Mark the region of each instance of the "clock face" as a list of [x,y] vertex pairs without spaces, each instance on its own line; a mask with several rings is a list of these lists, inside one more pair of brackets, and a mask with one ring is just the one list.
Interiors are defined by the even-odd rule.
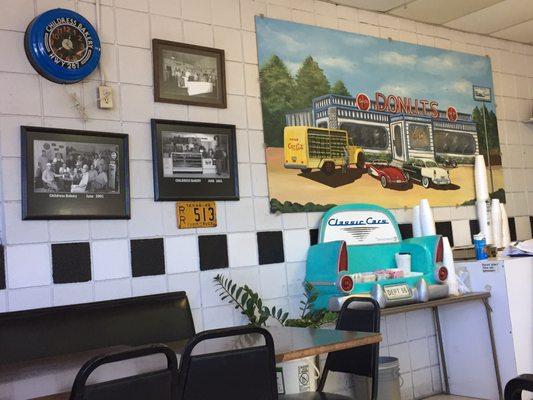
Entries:
[[48,42],[47,51],[50,57],[64,63],[72,68],[77,68],[89,57],[87,57],[92,48],[92,41],[90,41],[90,37],[86,38],[79,27],[66,24],[64,25],[59,25],[52,29],[48,36]]
[[98,65],[101,51],[99,39],[97,33],[89,22],[82,16],[70,10],[60,9],[54,9],[46,12],[35,18],[27,28],[24,41],[26,53],[31,64],[43,77],[57,83],[75,83],[89,75]]

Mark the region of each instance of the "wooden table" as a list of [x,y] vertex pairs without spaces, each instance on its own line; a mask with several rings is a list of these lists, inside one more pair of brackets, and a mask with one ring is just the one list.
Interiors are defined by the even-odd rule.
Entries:
[[[330,352],[377,343],[381,342],[381,334],[377,333],[354,332],[325,329],[276,327],[268,327],[267,329],[273,336],[277,363]],[[69,378],[62,380],[73,382],[75,374],[85,361],[96,354],[101,354],[112,350],[116,350],[123,347],[115,347],[111,349],[101,349],[93,351],[43,359],[22,363],[0,366],[0,384],[3,376],[7,374],[13,377],[22,375],[26,379],[37,378],[42,374],[70,374]],[[210,340],[201,344],[193,354],[197,354],[249,347],[257,344],[261,344],[263,339],[257,334],[245,336]],[[69,392],[56,394],[35,398],[42,400],[65,400],[69,398]],[[183,351],[185,341],[166,343],[179,354]],[[67,391],[70,388],[62,388]]]

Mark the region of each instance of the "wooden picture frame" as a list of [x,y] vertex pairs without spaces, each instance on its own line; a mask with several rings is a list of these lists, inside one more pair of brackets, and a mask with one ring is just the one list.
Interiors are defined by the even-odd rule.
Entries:
[[239,200],[237,152],[236,147],[236,126],[232,125],[198,122],[151,119],[154,184],[154,197],[156,201],[201,200]]
[[152,39],[153,61],[154,101],[159,102],[221,108],[227,108],[225,73],[225,57],[224,50],[158,39]]
[[22,126],[21,131],[22,220],[88,219],[130,219],[130,200],[128,135],[124,134],[38,127]]

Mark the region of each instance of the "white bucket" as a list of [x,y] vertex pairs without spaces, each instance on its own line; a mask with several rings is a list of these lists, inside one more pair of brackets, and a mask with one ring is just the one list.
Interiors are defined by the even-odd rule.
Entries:
[[278,389],[278,394],[293,394],[305,392],[312,392],[316,391],[317,383],[320,373],[316,365],[315,358],[314,356],[281,363],[276,366]]

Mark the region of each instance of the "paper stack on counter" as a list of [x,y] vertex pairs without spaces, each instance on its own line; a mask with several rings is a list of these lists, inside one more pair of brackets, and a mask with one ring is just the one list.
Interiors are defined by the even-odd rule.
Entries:
[[523,256],[533,256],[533,238],[525,241],[518,241],[510,243],[504,250],[503,253],[504,256],[518,257]]

